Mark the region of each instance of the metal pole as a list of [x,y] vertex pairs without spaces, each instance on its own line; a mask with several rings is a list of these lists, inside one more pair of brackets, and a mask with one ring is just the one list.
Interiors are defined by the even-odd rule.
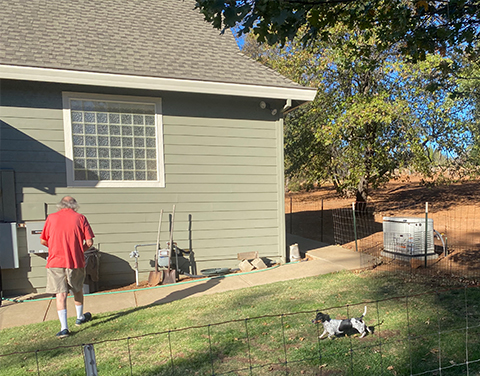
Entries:
[[425,258],[424,262],[425,264],[425,268],[427,268],[427,261],[428,255],[427,257],[428,247],[428,202],[426,202],[425,205]]
[[192,238],[192,214],[188,214],[188,223],[189,251],[189,261],[191,274],[196,275],[197,273],[196,264],[194,256]]
[[83,350],[85,367],[86,375],[89,376],[98,376],[96,361],[94,348],[92,343],[87,345],[84,345]]
[[292,202],[292,198],[290,195],[290,234],[293,234],[293,222],[292,205],[293,205]]
[[325,241],[324,240],[324,201],[322,198],[321,203],[321,242]]
[[354,231],[355,245],[355,249],[357,253],[358,251],[357,236],[356,221],[355,208],[355,204],[353,201],[352,205],[353,213],[353,221]]

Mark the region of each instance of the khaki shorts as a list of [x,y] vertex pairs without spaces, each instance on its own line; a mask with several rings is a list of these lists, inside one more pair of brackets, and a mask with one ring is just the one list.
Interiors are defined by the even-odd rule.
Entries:
[[61,293],[68,293],[70,289],[74,293],[83,290],[83,286],[85,277],[85,269],[83,268],[76,269],[56,268],[47,268],[47,283],[46,292],[54,294]]

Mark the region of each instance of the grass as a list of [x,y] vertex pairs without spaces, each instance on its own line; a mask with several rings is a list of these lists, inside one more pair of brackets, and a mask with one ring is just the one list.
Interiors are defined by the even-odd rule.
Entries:
[[[431,371],[442,367],[442,375],[466,375],[480,375],[480,290],[476,288],[463,289],[451,281],[437,277],[415,277],[409,274],[370,271],[345,272],[278,283],[206,296],[189,298],[170,303],[96,315],[92,321],[77,329],[72,318],[69,324],[74,334],[60,342],[55,337],[59,325],[57,320],[2,330],[0,334],[0,375],[85,375],[82,344],[93,343],[99,374],[106,375],[248,375],[283,375],[287,374],[324,375],[374,375],[439,374]],[[355,336],[337,338],[333,340],[318,340],[319,328],[311,323],[316,310],[326,311],[333,317],[343,318],[361,315],[365,304],[368,308],[366,321],[375,331],[361,340]]]

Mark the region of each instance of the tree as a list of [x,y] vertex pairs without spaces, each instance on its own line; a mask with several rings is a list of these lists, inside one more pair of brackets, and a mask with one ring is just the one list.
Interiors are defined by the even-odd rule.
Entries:
[[[330,41],[319,41],[306,48],[300,40],[287,43],[283,48],[278,45],[271,47],[257,46],[256,54],[262,62],[300,83],[318,87],[318,93],[314,102],[289,114],[285,122],[285,152],[287,176],[311,182],[331,181],[340,193],[354,195],[358,201],[366,201],[368,194],[406,168],[420,172],[428,179],[446,170],[452,173],[466,171],[457,167],[467,160],[466,152],[472,143],[472,132],[469,115],[464,110],[468,104],[468,98],[453,98],[449,95],[458,85],[452,76],[446,76],[436,68],[443,62],[449,63],[449,59],[438,55],[428,55],[423,62],[412,63],[404,60],[396,46],[378,49],[378,35],[359,30],[355,32],[337,25],[330,33]],[[253,36],[246,39],[244,51],[251,49],[255,42]]]
[[473,134],[474,139],[473,144],[469,149],[469,158],[467,162],[469,165],[480,166],[480,63],[478,61],[467,61],[462,65],[462,69],[459,70],[457,76],[460,83],[458,90],[453,94],[457,97],[464,99],[468,98],[472,104],[470,109],[473,120],[472,126],[475,130]]
[[360,30],[366,33],[373,32],[379,36],[379,44],[387,46],[400,42],[400,52],[417,60],[424,60],[427,53],[438,51],[445,53],[447,49],[471,53],[476,51],[480,30],[480,0],[222,0],[196,0],[196,7],[214,27],[223,30],[239,25],[238,32],[239,36],[252,32],[260,43],[283,44],[294,39],[300,32],[301,42],[306,46],[320,41],[328,41],[334,26],[339,25],[350,30]]

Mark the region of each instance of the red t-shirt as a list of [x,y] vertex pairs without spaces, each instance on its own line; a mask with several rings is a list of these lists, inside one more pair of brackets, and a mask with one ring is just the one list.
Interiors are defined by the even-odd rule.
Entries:
[[71,209],[62,209],[57,212],[50,214],[47,218],[40,238],[47,242],[49,253],[46,268],[67,268],[72,269],[85,267],[84,253],[83,246],[85,240],[94,239],[94,234],[85,216],[76,212]]

